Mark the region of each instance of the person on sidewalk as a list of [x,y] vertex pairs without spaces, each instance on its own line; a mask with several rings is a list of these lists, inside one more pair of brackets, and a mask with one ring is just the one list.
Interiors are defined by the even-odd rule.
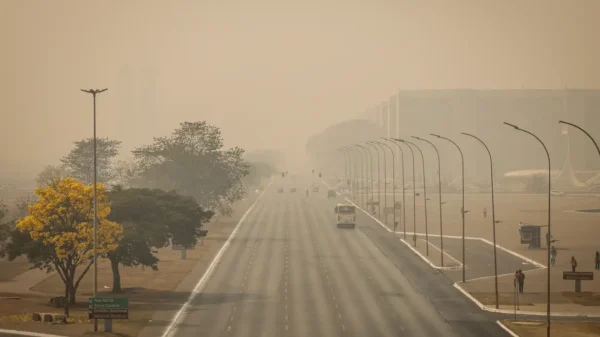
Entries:
[[483,214],[484,218],[487,218],[487,208],[484,208],[483,210]]
[[597,250],[595,254],[595,268],[596,270],[600,270],[600,250]]
[[554,266],[555,264],[557,253],[556,248],[553,246],[552,246],[550,251],[551,265]]
[[518,271],[518,279],[519,289],[519,293],[523,294],[524,288],[525,275],[520,268]]
[[573,272],[575,272],[577,267],[577,262],[574,256],[572,256],[570,263],[571,263],[572,271]]

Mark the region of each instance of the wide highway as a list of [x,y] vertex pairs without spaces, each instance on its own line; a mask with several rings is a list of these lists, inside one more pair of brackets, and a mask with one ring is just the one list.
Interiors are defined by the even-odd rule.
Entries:
[[[239,337],[334,336],[377,337],[392,336],[438,337],[467,336],[508,336],[488,314],[482,312],[461,295],[443,275],[429,268],[393,235],[363,213],[358,214],[357,229],[336,229],[333,210],[336,203],[343,201],[342,197],[327,199],[327,187],[313,177],[277,177],[239,227],[201,291],[190,304],[169,332],[170,337],[223,336]],[[320,191],[306,196],[305,191],[315,184],[319,184]],[[291,187],[297,188],[297,192],[291,193]],[[283,188],[285,193],[279,193],[278,188]]]

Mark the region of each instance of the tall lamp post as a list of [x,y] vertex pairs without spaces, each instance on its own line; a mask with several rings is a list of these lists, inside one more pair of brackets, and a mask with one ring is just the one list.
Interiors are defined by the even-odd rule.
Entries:
[[374,148],[377,155],[377,176],[378,180],[377,180],[378,200],[378,218],[382,219],[381,218],[381,205],[380,201],[381,201],[380,176],[380,171],[381,173],[380,166],[380,159],[378,149],[376,146],[368,142],[366,142],[367,145],[371,145]]
[[586,131],[582,128],[577,125],[564,121],[560,120],[562,121],[559,121],[559,124],[563,124],[572,126],[578,129],[584,133],[588,136],[595,146],[597,150],[599,155],[600,155],[600,148],[592,136]]
[[[402,148],[399,143],[393,141],[393,140],[386,138],[381,138],[396,145],[398,148],[400,152],[401,156],[402,178],[402,205],[403,225],[403,229],[404,239],[406,239],[405,210],[405,182],[404,163],[404,159],[403,152]],[[394,190],[394,196],[395,194],[395,188]]]
[[435,134],[429,134],[436,137],[440,139],[443,139],[453,144],[458,150],[461,156],[461,165],[462,171],[461,175],[462,187],[462,205],[461,209],[462,223],[462,282],[464,283],[466,282],[465,259],[465,215],[468,211],[465,210],[465,198],[464,175],[464,158],[463,153],[460,147],[453,141],[445,137]]
[[406,143],[410,148],[410,145],[414,146],[419,152],[421,154],[422,162],[422,168],[423,182],[424,194],[423,192],[424,198],[424,207],[425,227],[426,249],[426,255],[429,256],[429,252],[428,229],[428,222],[427,205],[426,186],[425,169],[425,165],[424,156],[422,150],[414,143],[404,140],[402,141]]
[[441,266],[444,266],[444,255],[443,250],[444,252],[443,239],[443,225],[442,206],[443,202],[442,201],[441,175],[441,162],[439,152],[436,146],[429,140],[414,136],[411,137],[429,143],[433,147],[436,152],[438,161],[438,175],[439,197],[439,203],[440,225],[440,246],[441,262]]
[[[394,189],[395,173],[395,157],[394,152],[392,148],[386,144],[379,142],[375,141],[374,143],[375,143],[381,146],[384,152],[385,154],[385,149],[383,149],[383,147],[385,147],[389,149],[391,153],[392,157],[392,189],[393,193],[392,197],[393,207],[392,206],[393,213],[392,211],[393,215],[394,232],[396,232],[396,223],[395,202],[395,193]],[[386,208],[387,206],[387,188],[384,189],[386,204]],[[387,225],[387,215],[383,215],[385,216],[386,223]],[[387,184],[387,180],[384,175],[384,178],[386,181]],[[385,207],[384,209],[384,214],[385,212]]]
[[[518,127],[516,125],[504,122],[504,124],[513,128],[518,131],[521,131],[528,134],[536,139],[542,146],[547,156],[548,162],[548,208],[547,212],[548,224],[548,241],[552,240],[551,239],[551,159],[548,151],[546,146],[541,139],[531,132]],[[551,321],[550,317],[551,309],[551,301],[550,303],[551,295],[550,289],[551,291],[550,283],[551,279],[550,275],[551,263],[550,264],[551,256],[551,247],[550,242],[547,242],[547,299],[547,337],[550,337],[550,327]]]
[[416,230],[416,183],[415,162],[415,158],[413,149],[401,139],[392,138],[394,141],[403,143],[404,144],[408,147],[411,153],[412,161],[412,167],[413,189],[413,246],[416,247],[416,237],[417,239]]
[[364,170],[363,172],[363,167],[361,165],[361,185],[360,183],[361,188],[360,192],[361,198],[361,203],[364,207],[365,204],[364,199],[365,194],[362,189],[364,188],[366,189],[367,197],[367,201],[368,199],[368,185],[365,179],[365,171],[368,179],[368,170],[369,160],[370,154],[367,148],[359,144],[356,144],[357,147],[364,151],[363,153],[365,157],[365,163]]
[[487,145],[479,138],[471,134],[467,133],[460,133],[463,135],[471,137],[475,139],[481,143],[485,148],[488,153],[490,161],[491,188],[492,207],[493,235],[493,245],[494,267],[495,295],[495,304],[497,310],[499,307],[498,278],[497,267],[497,257],[496,234],[496,226],[495,213],[494,190],[493,162],[492,158],[491,153]]
[[348,178],[348,166],[349,168],[348,162],[348,158],[344,148],[338,148],[337,151],[341,153],[344,159],[344,182],[343,186],[347,184]]
[[[93,98],[93,165],[94,169],[93,176],[93,254],[94,258],[93,279],[93,297],[97,298],[97,277],[98,279],[97,270],[97,226],[98,228],[97,219],[97,160],[96,127],[96,95],[109,90],[106,88],[104,89],[88,89],[90,90],[81,89],[84,93],[92,94]],[[94,319],[94,331],[98,331],[98,324],[97,319]]]
[[[360,154],[360,150],[356,148],[351,146],[347,146],[348,151],[352,154],[353,161],[354,165],[354,181],[352,186],[354,187],[354,199],[357,203],[358,201],[358,181],[359,177],[358,172],[358,168],[360,164],[359,158]],[[358,156],[357,154],[356,150],[357,152],[358,150]]]
[[[384,212],[385,214],[385,209],[387,206],[387,162],[385,152],[385,148],[384,148],[379,144],[382,144],[375,141],[374,141],[367,142],[372,145],[378,150],[376,145],[380,145],[379,146],[382,150],[383,157],[384,185]],[[385,225],[386,224],[387,226],[387,219],[383,213]],[[378,192],[380,195],[380,184],[378,184],[379,189]],[[380,220],[382,215],[380,211],[379,218],[380,218]],[[379,207],[381,210],[381,205],[379,205]],[[379,203],[380,201],[380,196],[379,198]]]

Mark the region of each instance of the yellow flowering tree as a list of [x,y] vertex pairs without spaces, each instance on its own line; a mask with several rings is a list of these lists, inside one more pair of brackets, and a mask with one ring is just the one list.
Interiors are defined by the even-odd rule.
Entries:
[[[65,295],[69,303],[75,303],[75,294],[80,282],[93,264],[93,186],[84,184],[72,178],[66,178],[58,179],[52,184],[37,189],[38,202],[29,207],[29,215],[17,222],[17,228],[21,235],[21,239],[11,243],[22,247],[12,247],[9,257],[13,258],[21,254],[26,254],[35,267],[48,270],[56,270],[65,284]],[[103,255],[113,251],[117,248],[123,232],[122,225],[105,219],[110,213],[110,204],[106,195],[104,186],[99,184],[97,188],[97,217],[98,221],[97,242],[98,255]],[[78,267],[84,267],[81,271],[77,273]]]

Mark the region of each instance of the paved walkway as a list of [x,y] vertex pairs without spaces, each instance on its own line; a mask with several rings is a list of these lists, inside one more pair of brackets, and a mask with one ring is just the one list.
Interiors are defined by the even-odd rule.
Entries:
[[30,294],[41,295],[47,295],[42,293],[31,290],[31,288],[54,274],[54,272],[48,273],[46,271],[38,269],[31,269],[26,272],[19,275],[15,277],[10,281],[6,282],[0,282],[0,293]]

